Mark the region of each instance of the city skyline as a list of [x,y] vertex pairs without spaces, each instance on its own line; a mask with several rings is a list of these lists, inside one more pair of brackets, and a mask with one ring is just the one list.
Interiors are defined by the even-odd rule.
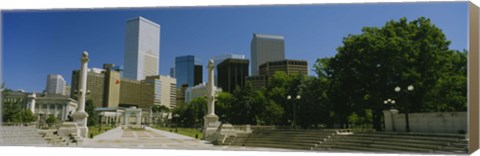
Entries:
[[[250,41],[253,33],[281,35],[285,37],[285,58],[308,60],[310,75],[315,75],[311,70],[315,59],[336,55],[336,48],[341,45],[342,38],[350,34],[359,34],[362,28],[368,26],[382,26],[387,21],[406,17],[410,21],[422,16],[430,18],[435,25],[444,31],[448,40],[452,41],[451,48],[460,51],[467,48],[467,29],[467,3],[450,3],[443,3],[362,4],[322,5],[302,6],[298,5],[286,6],[258,6],[217,8],[213,7],[183,8],[127,9],[106,10],[42,11],[24,11],[4,12],[3,18],[4,44],[3,63],[6,86],[13,89],[23,89],[27,91],[41,91],[45,85],[44,78],[47,74],[58,73],[66,78],[67,84],[71,85],[71,71],[79,68],[78,56],[85,50],[91,55],[91,67],[101,67],[103,63],[123,64],[125,21],[140,15],[162,25],[160,68],[160,75],[168,75],[176,56],[189,55],[199,56],[205,69],[206,61],[214,56],[227,53],[244,54],[250,61]],[[397,11],[409,6],[409,12]],[[59,60],[55,64],[50,60]],[[205,71],[203,77],[204,81],[206,77]]]

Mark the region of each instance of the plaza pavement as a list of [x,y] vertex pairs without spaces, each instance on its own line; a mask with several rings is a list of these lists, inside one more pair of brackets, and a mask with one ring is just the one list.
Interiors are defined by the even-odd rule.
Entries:
[[119,127],[113,129],[96,136],[91,139],[86,139],[84,143],[81,147],[109,148],[132,148],[139,149],[137,148],[152,149],[170,149],[193,150],[218,150],[241,151],[295,151],[297,150],[272,148],[252,147],[230,146],[224,146],[214,145],[207,141],[200,140],[190,137],[178,134],[160,130],[148,127],[144,130],[124,130]]

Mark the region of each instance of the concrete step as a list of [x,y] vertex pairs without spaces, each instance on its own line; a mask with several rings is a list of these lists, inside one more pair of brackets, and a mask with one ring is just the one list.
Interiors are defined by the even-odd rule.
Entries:
[[288,145],[296,145],[307,146],[311,147],[315,145],[317,143],[309,142],[296,142],[280,141],[263,140],[248,140],[244,143],[245,145],[252,144],[271,144]]
[[[414,132],[376,132],[376,134],[380,134],[397,135],[402,135],[419,136],[436,137],[448,138],[465,139],[466,137],[467,136],[463,134],[459,134],[443,133],[432,133]],[[366,133],[364,132],[358,132],[361,133]]]
[[431,153],[435,150],[419,148],[411,147],[407,147],[391,145],[373,144],[363,144],[347,142],[336,142],[334,143],[328,143],[334,148],[338,147],[339,146],[347,146],[363,148],[368,148],[385,150],[396,151],[414,152],[425,153]]
[[[462,139],[452,138],[431,137],[421,136],[403,135],[398,135],[380,134],[360,134],[356,133],[352,135],[357,137],[372,138],[396,138],[401,139],[401,138],[405,139],[424,140],[440,141],[445,142],[453,142],[462,141]],[[347,137],[346,135],[345,137]]]
[[391,138],[367,137],[358,137],[354,135],[350,136],[335,136],[330,139],[335,140],[344,140],[357,141],[355,140],[364,141],[368,141],[372,142],[376,141],[393,142],[400,142],[414,144],[426,144],[433,145],[446,146],[452,143],[450,142],[446,142],[434,140],[421,140],[406,138]]
[[409,147],[426,149],[437,150],[441,150],[443,146],[439,145],[424,144],[420,143],[408,142],[398,142],[392,141],[372,140],[350,140],[347,138],[345,139],[333,139],[328,141],[328,143],[333,144],[337,143],[342,142],[354,143],[362,145],[372,145],[376,144],[381,145],[388,145],[400,147]]
[[252,136],[247,139],[265,139],[280,140],[297,141],[295,140],[304,141],[313,141],[324,140],[325,138],[329,138],[329,136],[325,136],[307,137],[301,137],[283,136]]
[[244,146],[255,147],[265,147],[274,148],[291,149],[308,150],[312,149],[311,148],[311,146],[298,145],[294,144],[278,144],[262,143],[249,143],[244,145]]

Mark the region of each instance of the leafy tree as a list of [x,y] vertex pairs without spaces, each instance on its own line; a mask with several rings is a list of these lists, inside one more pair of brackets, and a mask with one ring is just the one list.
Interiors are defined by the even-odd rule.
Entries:
[[[332,105],[336,119],[344,126],[348,126],[348,117],[354,113],[360,116],[367,116],[366,109],[372,109],[373,127],[380,130],[383,105],[383,101],[388,98],[396,99],[400,112],[450,111],[463,110],[466,106],[466,67],[465,52],[452,51],[448,47],[450,43],[441,30],[431,23],[429,19],[422,17],[407,23],[407,18],[402,18],[398,21],[390,20],[382,27],[364,27],[361,34],[355,35],[349,35],[343,39],[343,45],[338,48],[338,52],[333,58],[318,60],[316,65],[317,74],[328,77],[328,92],[329,100]],[[409,84],[415,87],[413,92],[398,94],[393,89],[399,85],[404,91]]]
[[156,105],[152,107],[152,112],[156,113],[161,112],[170,112],[170,109],[167,107],[163,105]]
[[[6,101],[4,100],[2,107],[2,121],[7,122],[14,122],[19,123],[32,122],[36,121],[37,117],[28,109],[22,108],[23,103],[24,102],[20,100],[16,101]],[[2,93],[4,97],[5,96],[11,93],[13,91],[11,89],[5,88],[4,87],[2,83],[2,87],[3,91]]]
[[232,107],[235,103],[235,97],[231,94],[227,92],[220,92],[217,97],[217,99],[215,103],[215,113],[220,117],[220,121],[225,122],[230,122],[231,115],[232,111],[236,111],[231,109],[233,108]]
[[[173,121],[177,126],[186,127],[199,127],[203,122],[203,118],[207,112],[207,101],[202,97],[197,97],[190,102],[177,108],[173,111],[174,116]],[[178,117],[175,116],[178,115]]]
[[88,115],[87,122],[87,126],[94,126],[98,124],[99,117],[98,112],[95,111],[95,107],[92,100],[90,99],[86,101],[85,106],[85,111]]
[[57,122],[57,117],[56,119],[55,115],[51,114],[49,114],[45,122],[47,123],[49,127],[53,127],[51,126]]

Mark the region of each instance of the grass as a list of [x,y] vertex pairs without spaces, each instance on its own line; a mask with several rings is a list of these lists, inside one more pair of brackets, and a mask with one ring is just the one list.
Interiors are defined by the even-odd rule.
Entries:
[[198,136],[197,139],[201,139],[202,137],[202,132],[200,130],[193,128],[178,128],[162,127],[158,127],[157,126],[153,127],[153,128],[166,131],[175,133],[191,137],[196,138],[196,136]]
[[113,128],[106,126],[102,126],[101,130],[100,127],[101,126],[96,125],[95,126],[91,126],[87,127],[89,128],[89,137],[92,138],[109,130]]

